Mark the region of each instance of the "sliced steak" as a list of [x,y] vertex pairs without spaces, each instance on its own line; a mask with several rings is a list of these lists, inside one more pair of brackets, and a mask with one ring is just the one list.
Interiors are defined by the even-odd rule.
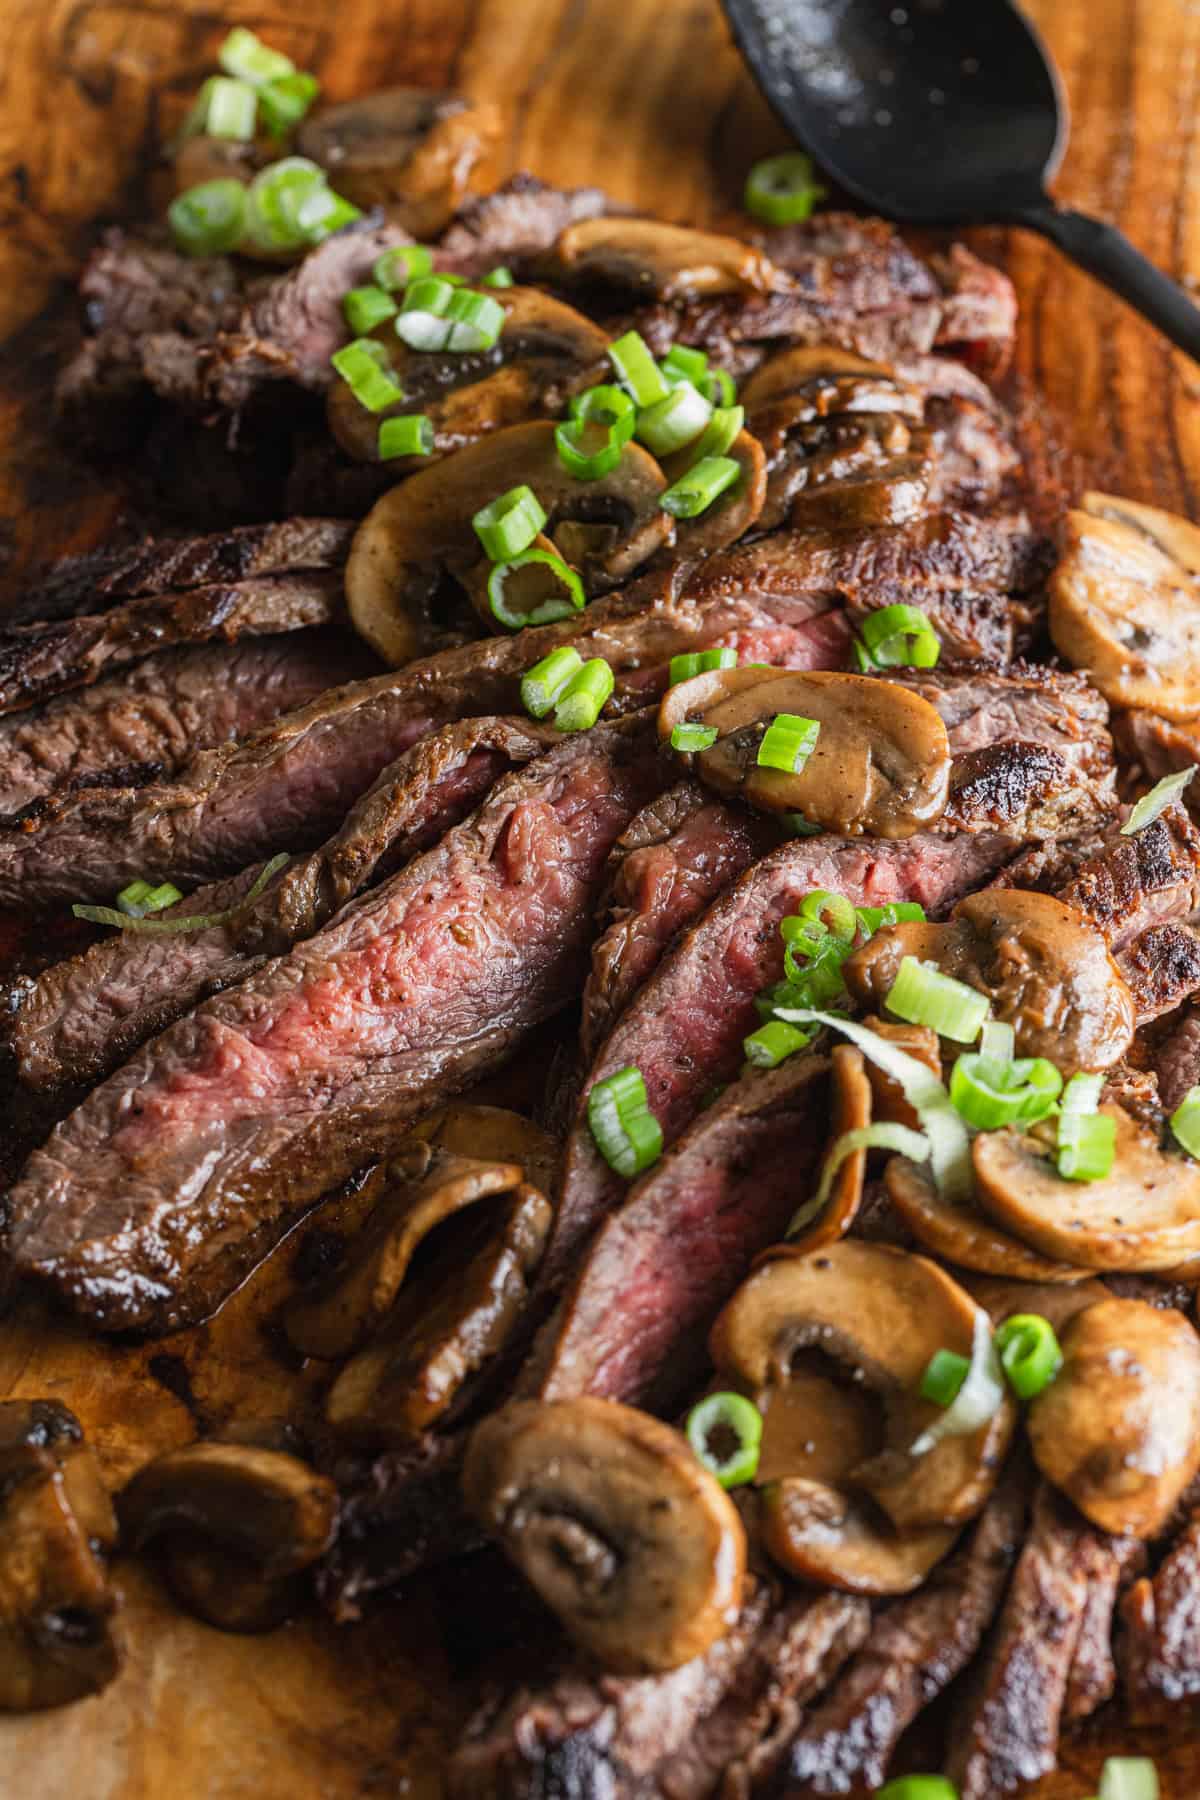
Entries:
[[363,1604],[374,1593],[391,1589],[416,1571],[471,1552],[482,1540],[462,1501],[460,1480],[465,1433],[443,1436],[429,1432],[412,1447],[336,1469],[341,1500],[337,1538],[317,1569],[316,1580],[320,1600],[339,1624],[351,1623],[362,1616]]
[[1005,423],[997,419],[993,408],[961,396],[932,396],[927,403],[925,416],[934,458],[926,504],[932,509],[958,508],[970,512],[982,512],[1005,502],[1019,503],[1023,466],[1021,456]]
[[353,633],[333,628],[244,640],[236,645],[212,644],[164,650],[107,679],[0,720],[0,815],[17,813],[62,788],[90,783],[102,776],[124,787],[168,777],[198,751],[234,740],[309,702],[333,685],[364,677],[377,663]]
[[1136,1538],[1124,1536],[1106,1538],[1110,1556],[1098,1558],[1093,1568],[1081,1627],[1068,1677],[1062,1715],[1063,1728],[1069,1728],[1086,1720],[1111,1698],[1116,1689],[1117,1673],[1113,1648],[1113,1624],[1119,1596],[1146,1565],[1146,1546]]
[[584,992],[581,1037],[583,1056],[590,1061],[627,1002],[652,972],[671,940],[732,881],[779,840],[768,820],[719,801],[699,783],[688,780],[669,790],[635,819],[614,848],[609,868],[605,913],[610,921],[594,945],[589,979]]
[[663,1676],[633,1678],[605,1676],[584,1663],[569,1664],[540,1684],[489,1700],[471,1722],[447,1769],[447,1793],[455,1800],[483,1794],[525,1800],[531,1795],[569,1795],[575,1800],[651,1800],[659,1794],[674,1800],[702,1800],[753,1761],[760,1746],[786,1731],[807,1699],[821,1688],[865,1635],[869,1618],[867,1602],[846,1595],[784,1595],[773,1581],[761,1579],[752,1588],[730,1630],[705,1655]]
[[602,191],[593,187],[568,190],[553,187],[522,171],[491,194],[470,198],[440,238],[436,255],[437,265],[472,277],[486,273],[497,264],[520,265],[546,252],[570,225],[617,210]]
[[365,1147],[382,1150],[422,1111],[504,1061],[529,1030],[577,993],[586,967],[590,920],[606,858],[618,834],[662,782],[644,717],[582,733],[498,784],[480,810],[409,867],[345,910],[323,931],[155,1038],[69,1117],[30,1160],[8,1199],[7,1252],[19,1272],[40,1278],[101,1329],[167,1330],[202,1317],[308,1206],[362,1163]]
[[1021,1459],[1014,1459],[965,1543],[948,1559],[936,1566],[919,1591],[891,1605],[875,1622],[868,1639],[827,1697],[812,1711],[792,1745],[773,1792],[782,1800],[801,1795],[839,1795],[873,1790],[885,1783],[893,1754],[907,1726],[971,1663],[1000,1605],[1027,1519],[1029,1474]]
[[1180,720],[1169,720],[1144,711],[1126,711],[1116,715],[1113,729],[1122,753],[1129,761],[1140,766],[1149,782],[1197,764],[1200,760],[1200,721],[1195,716]]
[[1175,1110],[1192,1087],[1200,1083],[1200,1012],[1192,1005],[1153,1053],[1153,1062],[1162,1108],[1167,1114]]
[[1095,856],[1087,861],[1059,891],[1059,897],[1084,913],[1105,935],[1115,956],[1120,954],[1151,926],[1186,919],[1200,906],[1200,835],[1184,808],[1175,803],[1145,828],[1127,837],[1114,831]]
[[1174,1010],[1188,997],[1200,990],[1200,935],[1188,926],[1172,921],[1150,927],[1132,942],[1119,958],[1119,964],[1133,995],[1139,1024],[1143,1024]]
[[1121,1604],[1118,1655],[1122,1689],[1132,1723],[1159,1723],[1179,1701],[1200,1697],[1200,1512],[1193,1512],[1171,1544],[1153,1579],[1136,1580]]

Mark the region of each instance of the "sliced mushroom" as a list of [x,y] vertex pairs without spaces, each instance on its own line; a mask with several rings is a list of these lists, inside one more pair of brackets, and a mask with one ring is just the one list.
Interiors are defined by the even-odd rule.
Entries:
[[808,406],[808,419],[815,420],[846,412],[899,414],[919,422],[923,418],[924,401],[919,389],[898,378],[888,367],[841,348],[822,345],[794,347],[767,359],[741,386],[739,397],[750,419],[780,399],[800,397]]
[[1111,1291],[1098,1280],[1089,1277],[1070,1285],[1018,1280],[986,1276],[963,1277],[963,1284],[997,1326],[1015,1314],[1035,1314],[1046,1318],[1060,1338],[1066,1327],[1075,1316],[1089,1306],[1111,1298]]
[[1066,1493],[1084,1515],[1104,1531],[1150,1539],[1161,1532],[1200,1465],[1200,1338],[1182,1313],[1136,1300],[1108,1298],[1080,1312],[1060,1335],[1064,1363],[1058,1375],[1029,1405],[1028,1424],[1031,1447],[1043,1475]]
[[[832,1485],[865,1492],[886,1514],[898,1533],[960,1524],[980,1511],[992,1487],[1015,1426],[1015,1408],[1006,1396],[994,1414],[970,1433],[946,1436],[918,1455],[912,1449],[941,1411],[920,1397],[920,1381],[932,1356],[943,1349],[971,1357],[978,1308],[946,1272],[926,1259],[888,1246],[845,1238],[806,1255],[777,1258],[752,1273],[720,1315],[709,1336],[713,1361],[722,1374],[754,1398],[765,1416],[764,1454],[778,1394],[811,1372],[796,1359],[817,1351],[825,1364],[819,1375],[827,1390],[834,1374],[848,1376],[856,1392],[876,1396],[883,1419],[883,1443],[840,1471]],[[823,1406],[810,1417],[813,1445],[831,1442],[842,1455],[843,1410]],[[796,1407],[788,1406],[789,1432],[797,1433]],[[847,1431],[844,1442],[860,1449],[855,1433]],[[802,1466],[791,1472],[810,1479],[811,1468]]]
[[868,1499],[821,1482],[793,1477],[777,1481],[762,1497],[760,1518],[764,1546],[775,1561],[801,1579],[856,1593],[885,1596],[905,1594],[921,1586],[936,1563],[949,1553],[958,1536],[958,1527],[934,1525],[898,1533]]
[[[809,1226],[786,1245],[764,1252],[759,1263],[781,1254],[803,1255],[846,1236],[861,1206],[867,1159],[866,1149],[852,1152],[840,1165],[834,1178],[828,1201]],[[872,1122],[872,1091],[863,1057],[857,1049],[841,1043],[831,1051],[832,1119],[827,1159],[846,1132],[863,1129]]]
[[[769,812],[799,811],[810,823],[843,835],[869,834],[886,838],[905,838],[937,820],[945,808],[951,761],[945,725],[930,702],[897,684],[857,675],[822,672],[783,672],[745,668],[699,675],[668,690],[659,711],[659,734],[668,741],[675,725],[690,719],[718,729],[717,742],[695,756],[695,771],[708,786]],[[815,747],[797,774],[757,766],[758,751],[772,718],[783,713],[816,720],[820,728]]]
[[516,1402],[480,1424],[470,1439],[463,1474],[463,1492],[471,1512],[491,1531],[573,1638],[613,1672],[638,1674],[672,1669],[702,1654],[727,1630],[740,1601],[745,1565],[745,1532],[730,1499],[675,1431],[649,1416],[612,1401],[583,1398],[564,1402]]
[[123,1654],[114,1628],[118,1604],[96,1550],[113,1542],[111,1510],[73,1415],[56,1402],[14,1401],[0,1404],[0,1711],[33,1711],[66,1704],[105,1687],[118,1672]]
[[[547,531],[567,560],[577,566],[589,596],[623,580],[672,537],[672,521],[659,504],[666,482],[656,462],[635,443],[626,444],[618,467],[597,482],[580,482],[567,473],[556,454],[553,422],[537,421],[492,433],[443,464],[419,472],[384,495],[360,525],[353,542],[346,572],[347,601],[355,628],[386,661],[397,667],[426,652],[432,638],[431,607],[444,575],[462,579],[482,558],[472,521],[475,512],[514,486],[529,485],[548,516]],[[589,525],[589,543],[565,545],[559,533],[576,520]]]
[[695,230],[650,219],[604,216],[576,223],[563,231],[546,261],[546,273],[550,279],[618,286],[640,297],[672,301],[707,295],[752,291],[765,293],[790,284],[761,251],[737,238]]
[[[942,1062],[938,1035],[930,1028],[869,1016],[862,1021],[866,1027],[922,1063],[940,1078],[942,1074]],[[882,1122],[899,1123],[914,1129],[922,1129],[920,1117],[905,1096],[900,1084],[875,1065],[871,1064],[865,1068],[873,1099],[873,1116]]]
[[437,236],[465,198],[473,169],[490,149],[498,130],[498,117],[491,104],[474,102],[452,93],[403,87],[375,92],[319,111],[302,124],[296,138],[296,152],[322,164],[337,192],[364,209],[386,205],[391,217],[420,239]]
[[[577,310],[537,289],[516,285],[493,294],[507,316],[495,350],[479,355],[410,351],[398,337],[390,318],[371,335],[385,348],[389,371],[401,389],[404,398],[378,413],[364,407],[347,383],[335,380],[329,388],[326,404],[329,426],[342,448],[361,461],[378,462],[379,423],[394,414],[421,412],[428,416],[434,428],[434,455],[441,456],[460,449],[491,432],[562,410],[570,393],[603,377],[609,336]],[[425,465],[426,458],[412,458],[396,464],[397,470]]]
[[1019,1055],[1048,1057],[1064,1074],[1111,1067],[1128,1049],[1137,1022],[1133,997],[1100,932],[1075,909],[1050,895],[1014,889],[986,889],[959,902],[950,924],[906,923],[881,929],[845,964],[845,979],[851,994],[861,1002],[883,1007],[906,955],[937,963],[943,972],[988,994],[997,1017],[1013,1025]]
[[248,184],[267,160],[255,143],[207,136],[200,134],[186,139],[173,159],[172,172],[175,194],[182,194],[192,187],[212,180],[233,178]]
[[426,1115],[411,1131],[409,1138],[445,1150],[486,1160],[520,1163],[525,1180],[547,1192],[556,1184],[560,1151],[555,1138],[525,1117],[507,1108],[455,1100]]
[[1100,1110],[1116,1122],[1116,1145],[1111,1174],[1095,1181],[1077,1182],[1059,1176],[1054,1158],[1040,1138],[1010,1131],[982,1133],[972,1145],[977,1194],[981,1208],[1004,1228],[1046,1256],[1070,1260],[1085,1269],[1151,1272],[1171,1270],[1200,1254],[1200,1164],[1160,1148],[1158,1134],[1119,1107],[1106,1105]]
[[1050,581],[1048,621],[1055,646],[1067,659],[1086,670],[1091,680],[1115,706],[1150,710],[1171,719],[1184,718],[1200,709],[1200,529],[1175,515],[1098,493],[1085,494],[1081,509],[1068,513],[1065,551]]
[[[696,518],[677,522],[677,541],[680,554],[685,557],[708,554],[735,542],[758,521],[766,496],[766,464],[762,446],[755,437],[743,429],[725,454],[740,466],[738,481]],[[664,474],[671,484],[684,473],[687,451],[663,463]]]
[[1071,1283],[1084,1281],[1088,1270],[1038,1254],[1022,1241],[1004,1231],[974,1208],[945,1201],[938,1193],[926,1170],[900,1157],[891,1158],[883,1174],[888,1195],[897,1214],[924,1249],[964,1269],[1017,1280],[1046,1283]]

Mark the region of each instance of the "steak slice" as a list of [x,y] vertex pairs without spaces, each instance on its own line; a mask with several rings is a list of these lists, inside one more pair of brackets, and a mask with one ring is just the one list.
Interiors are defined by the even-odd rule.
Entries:
[[376,660],[353,634],[335,628],[244,640],[236,645],[208,644],[165,650],[87,688],[54,698],[39,707],[0,718],[0,815],[16,813],[60,789],[87,784],[102,776],[123,788],[169,776],[196,753],[216,744],[228,743],[311,701],[332,685],[366,676]]
[[1129,761],[1140,765],[1148,781],[1152,782],[1200,762],[1200,720],[1195,715],[1179,720],[1169,720],[1141,710],[1119,712],[1114,721],[1114,732],[1123,754]]
[[935,1567],[919,1591],[894,1603],[878,1617],[865,1644],[825,1698],[805,1720],[772,1791],[784,1800],[793,1795],[837,1795],[874,1790],[885,1782],[893,1754],[906,1728],[974,1658],[1000,1604],[1023,1533],[1028,1509],[1028,1469],[1014,1459],[964,1544],[949,1558]]
[[1154,1577],[1136,1580],[1121,1604],[1118,1650],[1122,1689],[1132,1723],[1141,1724],[1160,1723],[1174,1704],[1200,1695],[1200,1511],[1193,1512],[1173,1541]]
[[1058,892],[1060,898],[1082,911],[1104,934],[1117,957],[1151,926],[1186,919],[1200,906],[1200,835],[1184,808],[1176,802],[1148,826],[1128,837],[1113,832],[1096,856],[1088,860]]
[[1177,1008],[1186,998],[1200,989],[1200,935],[1185,925],[1171,921],[1150,927],[1131,943],[1119,958],[1119,964],[1133,995],[1139,1024],[1144,1024]]
[[486,273],[497,264],[520,265],[546,252],[570,225],[617,210],[602,191],[593,187],[568,190],[551,186],[521,171],[492,193],[469,198],[438,241],[436,265],[473,277]]
[[482,1795],[525,1800],[532,1794],[572,1796],[572,1800],[649,1800],[660,1794],[674,1800],[700,1800],[719,1791],[724,1777],[745,1779],[764,1745],[786,1735],[808,1697],[819,1691],[866,1634],[870,1617],[867,1602],[847,1595],[786,1594],[767,1578],[756,1580],[728,1632],[703,1656],[664,1675],[634,1678],[606,1676],[583,1662],[568,1664],[544,1682],[487,1701],[470,1723],[447,1768],[447,1794],[454,1800]]
[[426,854],[341,913],[322,932],[173,1026],[88,1097],[31,1158],[9,1197],[6,1248],[15,1269],[44,1281],[101,1329],[167,1330],[202,1317],[315,1200],[396,1138],[419,1113],[503,1062],[530,1029],[569,1001],[583,980],[593,905],[611,844],[663,780],[651,752],[653,725],[643,717],[581,733],[498,784],[482,807]]
[[635,819],[614,848],[610,862],[605,912],[611,921],[594,945],[589,980],[584,991],[581,1037],[582,1054],[590,1063],[620,1012],[657,965],[669,943],[718,893],[779,839],[768,820],[719,801],[699,783],[687,779],[660,797]]
[[1200,1082],[1200,1013],[1193,1004],[1153,1053],[1153,1064],[1163,1111],[1169,1114],[1179,1106],[1189,1090]]
[[1124,1536],[1106,1540],[1112,1556],[1097,1561],[1088,1590],[1081,1629],[1069,1672],[1061,1719],[1065,1728],[1082,1723],[1110,1699],[1116,1689],[1117,1675],[1113,1649],[1113,1624],[1118,1598],[1136,1576],[1140,1575],[1146,1564],[1146,1546],[1136,1538]]

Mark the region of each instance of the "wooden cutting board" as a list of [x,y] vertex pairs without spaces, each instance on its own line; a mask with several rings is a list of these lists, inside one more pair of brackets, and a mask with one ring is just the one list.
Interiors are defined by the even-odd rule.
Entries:
[[[229,24],[246,23],[320,75],[332,99],[395,82],[453,85],[500,104],[507,122],[491,173],[497,180],[521,167],[560,183],[601,183],[622,201],[697,223],[731,214],[748,164],[782,142],[729,42],[715,0],[303,0],[249,7],[227,0],[0,0],[0,600],[18,591],[31,564],[101,537],[119,510],[113,487],[68,460],[46,430],[49,394],[72,277],[96,220],[137,214],[164,91],[178,97],[199,85]],[[310,1620],[260,1640],[225,1637],[178,1615],[143,1568],[119,1566],[130,1660],[111,1690],[64,1713],[0,1721],[0,1800],[313,1800],[382,1794],[436,1795],[436,1754],[461,1705],[441,1666],[436,1625],[418,1595],[347,1632]],[[1153,258],[1184,280],[1200,272],[1200,7],[1195,0],[1029,0],[1058,58],[1074,108],[1073,141],[1058,191],[1074,205],[1116,221]],[[1098,483],[1200,517],[1200,372],[1121,306],[1028,235],[979,232],[974,246],[1012,271],[1023,303],[1017,368],[1027,402],[1039,393],[1069,484]],[[148,1456],[232,1412],[285,1413],[306,1379],[275,1358],[265,1325],[278,1272],[268,1268],[210,1325],[151,1348],[114,1347],[49,1321],[28,1305],[0,1321],[0,1395],[56,1395],[77,1409],[115,1482]],[[1082,1800],[1107,1752],[1154,1753],[1170,1800],[1200,1796],[1200,1743],[1192,1721],[1138,1739],[1108,1715],[1035,1793],[1043,1800]]]

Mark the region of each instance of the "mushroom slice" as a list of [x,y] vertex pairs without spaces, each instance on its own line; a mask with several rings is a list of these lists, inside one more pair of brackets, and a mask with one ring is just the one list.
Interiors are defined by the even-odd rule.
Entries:
[[1088,1270],[1037,1254],[1018,1238],[1010,1235],[973,1208],[951,1204],[940,1196],[925,1170],[904,1158],[892,1157],[883,1173],[886,1189],[895,1211],[924,1249],[964,1269],[1016,1280],[1044,1283],[1073,1283],[1085,1280]]
[[[705,555],[734,543],[754,525],[762,512],[767,490],[766,462],[761,444],[749,432],[742,430],[725,454],[739,465],[740,473],[737,482],[695,519],[677,521],[677,542],[682,557]],[[663,464],[664,475],[672,483],[687,471],[689,452],[685,449]]]
[[175,1533],[164,1539],[161,1548],[162,1574],[181,1609],[219,1630],[239,1634],[261,1634],[278,1628],[303,1608],[308,1591],[302,1571],[287,1577],[268,1577],[254,1560],[190,1533]]
[[740,1602],[745,1568],[745,1533],[731,1499],[698,1461],[680,1433],[645,1414],[610,1400],[582,1398],[565,1402],[517,1401],[478,1425],[468,1445],[462,1480],[466,1505],[501,1545],[574,1639],[614,1673],[644,1674],[673,1669],[704,1653],[726,1631]]
[[1094,684],[1116,706],[1148,709],[1173,720],[1195,714],[1200,703],[1200,529],[1177,516],[1098,493],[1088,493],[1079,509],[1068,513],[1066,548],[1050,581],[1048,621],[1055,646],[1067,659],[1086,670]]
[[1078,1070],[1101,1070],[1117,1062],[1130,1045],[1136,1024],[1135,1001],[1100,932],[1074,908],[1049,895],[1014,888],[985,890],[960,901],[949,924],[906,923],[882,929],[846,961],[845,977],[850,993],[862,1003],[884,1006],[905,955],[936,962],[944,972],[990,996],[996,1016],[1014,1026],[1018,1055],[1047,1057],[1066,1075]]
[[321,110],[303,122],[296,139],[296,152],[322,164],[339,194],[364,209],[386,205],[392,218],[422,239],[435,236],[444,228],[465,197],[474,167],[489,150],[498,132],[498,116],[490,104],[473,102],[452,93],[409,87],[382,90]]
[[706,295],[752,291],[766,293],[791,284],[761,251],[739,239],[648,219],[604,216],[575,223],[561,234],[545,263],[548,278],[621,287],[640,297],[671,301]]
[[[856,1150],[844,1159],[835,1174],[828,1201],[807,1229],[784,1246],[768,1250],[757,1260],[761,1263],[779,1255],[801,1255],[846,1236],[861,1206],[867,1159],[867,1150]],[[872,1114],[872,1091],[862,1053],[845,1043],[831,1050],[832,1121],[827,1160],[845,1133],[869,1126]]]
[[[924,1064],[935,1075],[941,1078],[943,1071],[938,1035],[931,1028],[869,1016],[862,1021],[867,1028]],[[905,1096],[900,1084],[874,1064],[868,1064],[866,1073],[873,1097],[872,1115],[881,1122],[898,1123],[913,1129],[923,1129],[919,1115]]]
[[1110,1175],[1087,1183],[1061,1178],[1046,1145],[1038,1138],[1009,1130],[983,1133],[975,1139],[972,1152],[980,1208],[1003,1227],[1047,1257],[1069,1258],[1085,1269],[1140,1272],[1170,1271],[1200,1253],[1200,1164],[1160,1148],[1158,1134],[1119,1107],[1107,1105],[1099,1109],[1116,1121],[1115,1155]]
[[[800,812],[811,824],[839,834],[905,838],[936,821],[946,808],[951,758],[945,725],[930,702],[898,684],[857,675],[822,672],[787,672],[734,668],[696,676],[669,689],[659,710],[658,733],[668,741],[675,725],[690,719],[718,729],[717,742],[695,756],[695,772],[709,787],[769,812]],[[798,774],[757,766],[758,751],[772,718],[785,713],[816,720],[820,728],[815,747]]]
[[760,1519],[764,1546],[777,1563],[802,1579],[855,1593],[883,1596],[905,1594],[922,1585],[935,1564],[950,1551],[958,1535],[957,1527],[934,1525],[899,1533],[869,1500],[823,1483],[801,1478],[787,1478],[769,1487],[762,1496]]
[[[946,1436],[918,1455],[911,1449],[942,1411],[920,1397],[919,1386],[930,1359],[941,1349],[971,1357],[978,1309],[967,1293],[944,1271],[927,1259],[883,1245],[846,1238],[805,1255],[775,1259],[751,1274],[711,1328],[710,1348],[715,1366],[759,1403],[769,1428],[777,1390],[787,1388],[804,1352],[818,1351],[827,1364],[849,1375],[854,1387],[877,1396],[884,1418],[884,1445],[840,1473],[834,1485],[866,1491],[902,1534],[931,1525],[955,1526],[979,1512],[992,1488],[1015,1425],[1015,1407],[1006,1395],[993,1415],[970,1432]],[[812,1415],[811,1438],[841,1431],[841,1420],[823,1410]]]
[[1074,1316],[1061,1335],[1063,1365],[1057,1377],[1029,1404],[1028,1427],[1033,1454],[1044,1476],[1068,1495],[1085,1516],[1104,1531],[1152,1539],[1165,1528],[1183,1492],[1200,1467],[1200,1338],[1182,1313],[1136,1300],[1107,1298]]
[[800,398],[808,408],[807,414],[796,413],[797,423],[804,415],[811,421],[846,412],[900,414],[919,422],[924,416],[924,399],[919,389],[896,377],[889,368],[844,349],[825,345],[795,347],[769,358],[742,383],[739,397],[750,419],[779,400]]
[[408,1306],[402,1298],[377,1341],[351,1358],[337,1377],[326,1403],[326,1420],[341,1435],[375,1443],[404,1443],[415,1438],[445,1412],[466,1381],[505,1345],[528,1302],[531,1280],[540,1263],[553,1221],[553,1209],[538,1189],[522,1184],[505,1198],[498,1219],[494,1208],[486,1209],[471,1244],[455,1243],[453,1255],[434,1271],[427,1266]]
[[0,1407],[0,1711],[34,1711],[65,1704],[104,1688],[117,1675],[122,1657],[114,1626],[118,1604],[95,1549],[96,1541],[111,1542],[111,1521],[94,1471],[84,1474],[82,1436],[74,1416],[56,1402],[12,1401]]
[[[472,522],[475,512],[514,486],[529,485],[548,516],[547,531],[567,560],[577,566],[589,596],[630,576],[655,550],[672,539],[674,525],[659,503],[666,484],[658,464],[638,444],[626,444],[618,467],[596,482],[580,483],[565,470],[556,453],[553,421],[539,421],[497,430],[438,466],[420,471],[382,496],[357,530],[347,564],[346,590],[350,616],[357,630],[386,661],[397,667],[426,652],[432,640],[431,608],[444,575],[462,580],[482,558]],[[565,549],[558,531],[579,520],[599,529],[587,545]]]
[[520,1163],[526,1180],[544,1191],[550,1191],[557,1179],[560,1151],[555,1138],[531,1121],[508,1108],[455,1100],[426,1115],[408,1135],[414,1141],[481,1160]]

